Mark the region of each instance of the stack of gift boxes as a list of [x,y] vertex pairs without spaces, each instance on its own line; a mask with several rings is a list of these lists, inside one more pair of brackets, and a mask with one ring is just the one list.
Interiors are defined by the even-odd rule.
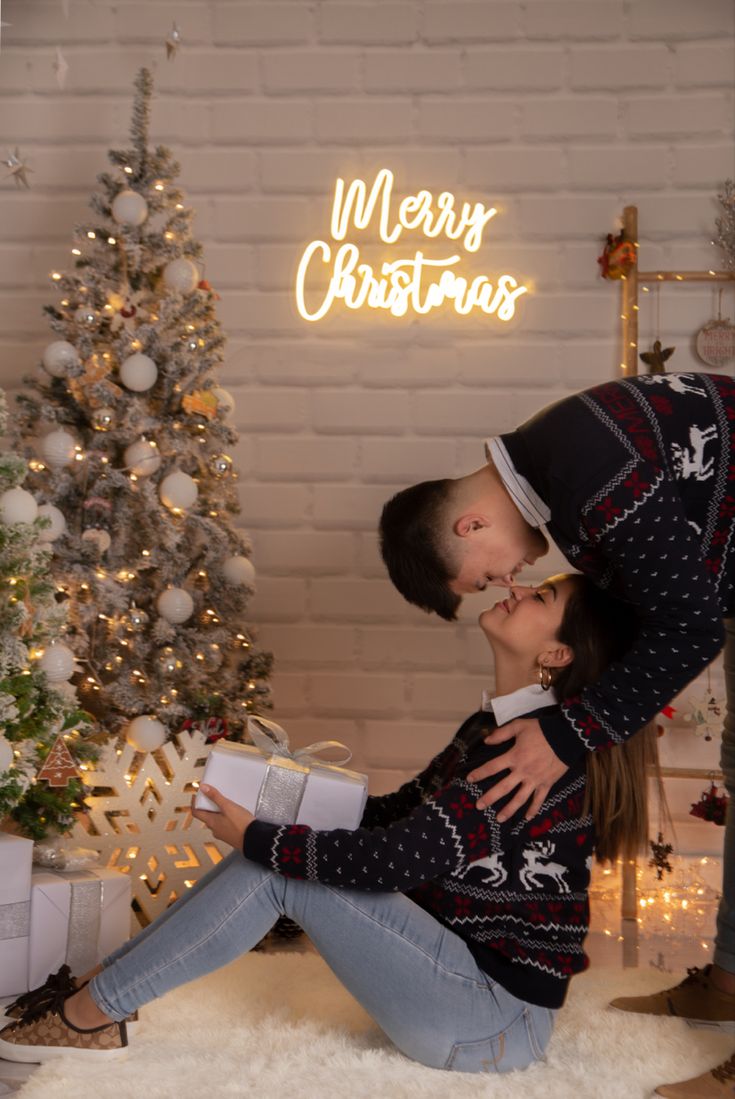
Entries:
[[75,975],[83,974],[129,938],[131,919],[131,884],[128,876],[114,870],[96,868],[78,871],[55,871],[32,869],[33,844],[30,840],[0,832],[0,997],[13,997],[43,983],[48,975],[67,963]]

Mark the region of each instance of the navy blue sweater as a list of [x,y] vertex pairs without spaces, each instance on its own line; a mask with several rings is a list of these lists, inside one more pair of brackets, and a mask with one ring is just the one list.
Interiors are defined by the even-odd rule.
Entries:
[[669,374],[636,377],[600,385],[546,408],[515,431],[501,436],[517,472],[526,478],[550,510],[549,534],[574,566],[640,609],[642,622],[639,638],[622,663],[612,664],[597,682],[540,723],[557,756],[568,764],[588,751],[623,741],[648,721],[717,655],[724,641],[722,618],[735,612],[735,440],[735,383],[732,378],[701,374]]
[[592,821],[582,813],[586,780],[584,763],[576,763],[551,790],[539,814],[530,823],[519,813],[501,825],[496,817],[507,798],[480,812],[474,805],[481,794],[508,772],[481,783],[469,783],[465,776],[479,765],[507,751],[514,741],[491,747],[483,739],[497,725],[491,713],[479,711],[466,720],[450,743],[419,775],[390,795],[369,798],[361,825],[357,830],[316,831],[300,825],[277,825],[255,820],[246,830],[243,851],[245,856],[282,875],[363,891],[398,891],[406,894],[464,940],[481,968],[519,999],[555,1009],[563,1004],[569,979],[589,964],[582,946],[590,923],[587,894],[593,845]]

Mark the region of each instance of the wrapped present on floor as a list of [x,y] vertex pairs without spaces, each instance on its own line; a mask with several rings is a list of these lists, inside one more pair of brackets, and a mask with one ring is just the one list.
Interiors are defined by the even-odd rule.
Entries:
[[0,996],[14,996],[28,990],[28,965],[31,880],[33,845],[31,840],[0,832]]
[[131,924],[131,882],[129,876],[113,869],[94,868],[80,871],[34,870],[31,885],[30,945],[27,987],[33,988],[43,983],[49,973],[54,972],[64,963],[69,965],[73,975],[82,975],[91,969],[107,955],[129,939]]
[[[336,741],[322,741],[294,751],[289,750],[287,733],[275,723],[257,716],[248,719],[248,732],[255,746],[220,740],[212,747],[201,781],[214,787],[231,800],[246,808],[261,820],[279,824],[300,823],[316,829],[357,828],[362,818],[367,797],[367,777],[342,767],[352,755],[346,746]],[[200,791],[196,796],[195,807],[216,812],[217,806]],[[326,763],[315,758],[317,753],[336,750],[342,754],[338,762]]]

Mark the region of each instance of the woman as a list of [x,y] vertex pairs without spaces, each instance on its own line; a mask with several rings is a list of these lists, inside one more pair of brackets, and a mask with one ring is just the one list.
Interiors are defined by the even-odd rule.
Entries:
[[472,782],[472,770],[509,746],[487,747],[486,733],[516,716],[547,711],[555,705],[552,681],[561,697],[570,697],[629,646],[634,625],[631,612],[577,575],[551,578],[537,588],[512,587],[508,597],[480,615],[480,625],[495,654],[496,696],[463,724],[448,746],[414,779],[389,796],[370,798],[360,829],[315,832],[306,827],[265,824],[209,787],[206,791],[222,812],[193,814],[235,850],[163,916],[74,985],[54,977],[47,988],[25,996],[25,1015],[0,1033],[0,1057],[38,1062],[75,1051],[86,1057],[119,1057],[127,1044],[125,1020],[142,1005],[173,988],[226,964],[254,946],[283,913],[299,924],[340,979],[404,1054],[431,1067],[473,1072],[506,1072],[542,1059],[571,976],[588,966],[582,945],[587,931],[589,871],[595,842],[593,815],[601,816],[596,838],[598,857],[612,858],[645,840],[645,742],[640,735],[621,748],[597,754],[591,765],[607,767],[609,774],[590,783],[596,803],[587,811],[585,763],[572,767],[552,789],[540,813],[528,822],[520,813],[500,825],[494,807],[479,811],[475,804],[486,787]]

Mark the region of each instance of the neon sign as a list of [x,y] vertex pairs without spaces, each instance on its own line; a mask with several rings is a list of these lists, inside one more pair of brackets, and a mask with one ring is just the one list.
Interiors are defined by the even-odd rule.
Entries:
[[[453,193],[443,192],[435,198],[427,189],[401,199],[396,208],[392,196],[394,177],[390,169],[379,170],[369,191],[364,180],[356,179],[347,186],[341,177],[336,182],[330,229],[331,242],[316,239],[307,244],[298,266],[295,294],[298,311],[305,320],[314,322],[322,319],[340,301],[350,310],[379,309],[401,318],[409,313],[426,314],[448,303],[458,315],[469,315],[474,309],[507,322],[514,316],[516,299],[529,290],[508,274],[501,274],[494,284],[485,274],[467,278],[455,269],[463,257],[459,253],[438,259],[428,257],[419,249],[412,256],[383,261],[378,268],[361,261],[359,246],[345,239],[350,228],[361,232],[377,222],[379,240],[393,246],[405,233],[418,232],[430,240],[442,236],[456,243],[467,253],[476,253],[481,245],[484,230],[498,211],[479,202],[458,204]],[[311,308],[307,305],[307,284],[312,276],[329,276],[326,291],[310,292]],[[317,293],[322,294],[318,303],[313,302]]]

